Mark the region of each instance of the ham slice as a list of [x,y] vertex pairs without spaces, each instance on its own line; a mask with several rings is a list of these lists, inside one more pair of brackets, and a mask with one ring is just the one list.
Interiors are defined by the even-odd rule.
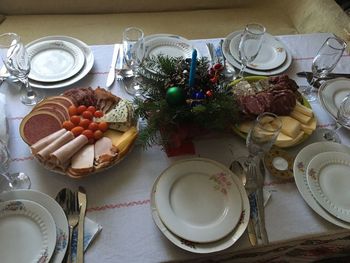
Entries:
[[44,148],[37,153],[36,156],[39,160],[45,163],[49,158],[51,153],[52,153],[61,147],[74,139],[74,136],[72,132],[70,131],[66,131],[63,135],[59,137]]
[[94,167],[94,145],[90,144],[84,146],[72,157],[71,166],[68,171],[72,171],[73,174],[84,174],[88,173],[92,171]]
[[94,148],[95,154],[96,168],[101,168],[109,165],[114,159],[117,155],[117,150],[115,146],[113,146],[112,141],[110,138],[106,137],[102,137],[101,139],[95,142],[95,144]]
[[79,136],[75,138],[52,153],[50,155],[50,162],[54,164],[57,166],[63,165],[65,163],[76,153],[85,145],[89,142],[88,141],[87,137],[83,135],[79,135]]
[[55,140],[65,133],[66,131],[65,129],[61,129],[41,139],[35,143],[30,147],[33,154],[35,154],[37,153],[44,148],[50,144]]

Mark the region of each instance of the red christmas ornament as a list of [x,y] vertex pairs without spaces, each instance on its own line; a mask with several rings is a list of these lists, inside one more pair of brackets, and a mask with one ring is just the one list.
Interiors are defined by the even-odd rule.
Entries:
[[212,97],[213,93],[212,90],[208,90],[207,92],[206,90],[206,96],[208,97]]

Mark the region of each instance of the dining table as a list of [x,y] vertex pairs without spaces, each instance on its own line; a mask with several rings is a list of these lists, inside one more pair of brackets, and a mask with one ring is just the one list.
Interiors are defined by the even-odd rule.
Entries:
[[[114,166],[102,172],[90,175],[80,179],[75,179],[47,170],[33,157],[28,146],[22,139],[19,132],[19,125],[24,116],[30,112],[33,107],[23,105],[20,101],[21,90],[6,82],[1,85],[0,92],[6,95],[6,111],[9,127],[9,148],[11,156],[10,172],[25,172],[31,179],[31,188],[55,197],[58,192],[65,187],[75,190],[81,185],[85,188],[88,199],[86,216],[102,226],[102,230],[91,244],[85,254],[85,263],[146,262],[310,262],[323,258],[346,254],[350,247],[350,230],[344,229],[328,222],[311,209],[301,196],[293,178],[281,179],[273,176],[267,172],[263,188],[271,194],[270,198],[265,208],[266,228],[270,243],[266,245],[251,246],[246,232],[230,247],[220,252],[206,254],[192,253],[177,247],[164,236],[153,221],[151,207],[151,193],[154,182],[164,170],[176,161],[194,157],[201,157],[214,160],[228,167],[235,158],[247,155],[246,141],[233,132],[211,134],[197,138],[193,141],[195,151],[194,155],[181,155],[169,158],[161,146],[156,145],[146,148],[137,143],[123,160]],[[296,76],[299,71],[311,71],[312,61],[320,46],[331,33],[315,33],[311,34],[282,35],[276,36],[288,49],[292,57],[292,63],[285,73],[299,85],[307,85],[307,79]],[[104,88],[112,59],[113,45],[91,45],[91,49],[95,59],[92,69],[83,79],[67,87],[55,89],[36,89],[46,97],[61,94],[70,88],[81,87]],[[310,103],[317,120],[317,128],[325,128],[336,129],[336,123],[318,101]],[[218,46],[221,38],[190,40],[202,56],[208,56],[207,42]],[[345,52],[333,72],[350,73],[350,54]],[[124,89],[121,81],[115,81],[110,88],[111,92],[122,98],[133,99]],[[306,145],[313,143],[317,139],[312,136],[297,146],[284,149],[294,157]],[[350,131],[342,127],[338,131],[343,145],[350,145]]]

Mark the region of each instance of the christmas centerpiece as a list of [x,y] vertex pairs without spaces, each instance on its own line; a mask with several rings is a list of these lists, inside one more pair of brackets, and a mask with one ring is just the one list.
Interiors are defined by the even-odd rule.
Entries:
[[229,93],[222,74],[223,67],[220,63],[210,66],[206,58],[197,59],[195,50],[191,59],[185,59],[161,56],[153,57],[144,62],[140,70],[141,93],[143,97],[135,99],[136,111],[140,117],[145,119],[147,124],[140,132],[140,139],[144,146],[149,146],[153,144],[158,144],[162,145],[169,155],[176,154],[176,149],[187,153],[186,146],[191,143],[191,139],[196,136],[212,130],[227,130],[236,121],[238,114],[235,98]]

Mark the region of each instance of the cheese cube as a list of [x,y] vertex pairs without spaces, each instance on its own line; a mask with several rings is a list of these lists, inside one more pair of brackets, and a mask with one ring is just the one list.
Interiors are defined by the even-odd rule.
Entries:
[[299,134],[301,130],[301,126],[300,122],[293,118],[289,116],[280,116],[281,122],[282,120],[282,125],[281,132],[293,138],[296,138]]
[[303,114],[308,116],[313,117],[313,113],[312,109],[309,108],[303,105],[298,102],[297,102],[295,107],[294,110],[295,111],[297,111]]
[[305,115],[304,114],[299,112],[295,110],[293,110],[290,114],[291,117],[299,121],[304,124],[306,124],[311,121],[312,117]]
[[312,118],[307,124],[301,124],[301,127],[302,129],[305,133],[310,135],[316,128],[317,122],[316,118]]

